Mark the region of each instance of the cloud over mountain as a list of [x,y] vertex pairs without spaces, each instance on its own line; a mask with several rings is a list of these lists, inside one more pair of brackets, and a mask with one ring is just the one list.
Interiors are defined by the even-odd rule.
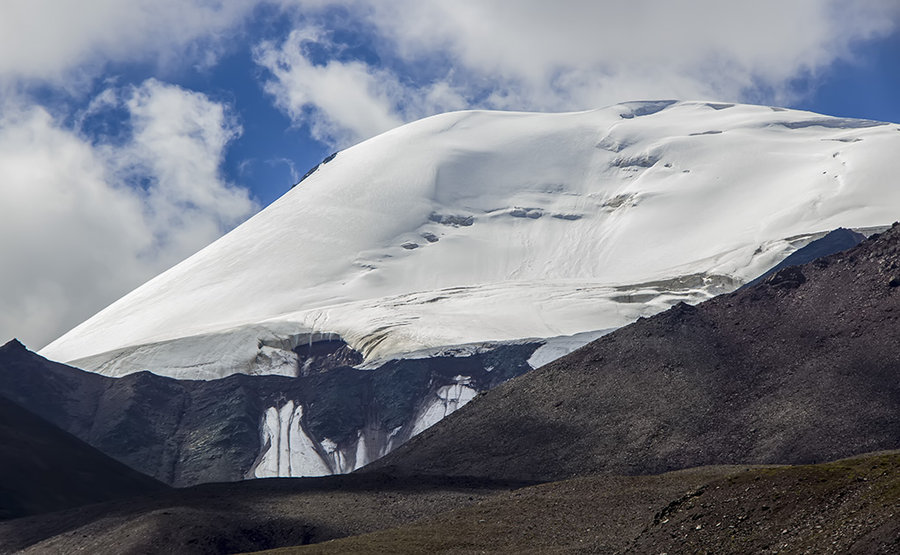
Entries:
[[[258,61],[272,73],[266,89],[297,122],[309,124],[325,138],[344,146],[406,121],[465,106],[498,109],[556,111],[589,109],[626,100],[655,98],[708,99],[785,104],[807,93],[797,81],[815,78],[836,61],[852,58],[854,44],[893,32],[900,10],[895,3],[879,0],[848,3],[804,0],[787,4],[775,1],[719,3],[707,0],[676,3],[654,0],[614,3],[575,0],[552,4],[541,2],[403,0],[389,3],[366,0],[298,0],[286,3],[302,13],[298,29],[286,41],[261,43],[257,52]],[[368,34],[376,54],[366,61],[349,55],[357,47],[349,38]],[[360,105],[368,108],[366,117],[357,117]],[[339,102],[352,94],[356,103]]]
[[0,235],[11,239],[0,244],[0,257],[4,262],[0,288],[4,293],[4,310],[0,312],[0,334],[14,334],[36,345],[48,342],[97,309],[97,303],[112,301],[135,284],[198,250],[257,210],[246,190],[234,187],[218,172],[225,146],[240,133],[240,127],[229,119],[226,108],[203,95],[150,79],[139,86],[104,94],[107,103],[127,112],[130,131],[122,143],[97,143],[63,124],[42,106],[6,106],[0,117],[0,171],[4,200],[0,205]]

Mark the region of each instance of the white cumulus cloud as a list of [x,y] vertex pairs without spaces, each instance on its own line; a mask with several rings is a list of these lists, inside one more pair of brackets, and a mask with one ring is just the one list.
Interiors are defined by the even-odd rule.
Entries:
[[109,62],[140,61],[183,63],[187,57],[199,64],[210,63],[210,58],[227,40],[227,35],[236,32],[239,25],[259,3],[245,0],[4,0],[0,6],[0,84],[13,85],[22,80],[50,81],[68,87],[77,86],[94,76]]
[[132,132],[123,144],[96,144],[57,121],[44,107],[7,103],[0,111],[0,181],[3,190],[0,205],[0,245],[2,306],[0,323],[0,341],[16,335],[34,349],[43,345],[139,284],[211,242],[258,209],[245,190],[224,181],[219,169],[226,146],[241,132],[224,107],[203,95],[150,79],[138,87],[104,93],[93,108],[124,107],[129,113]]
[[220,171],[227,145],[241,134],[241,128],[223,105],[209,100],[205,95],[150,79],[131,91],[126,103],[133,126],[133,138],[127,146],[112,149],[110,160],[126,160],[126,165],[118,171],[145,181],[145,211],[149,214],[154,236],[160,247],[166,248],[168,257],[178,258],[217,238],[225,229],[229,229],[247,217],[254,207],[249,200],[247,191],[225,182]]
[[321,64],[314,63],[310,57],[309,46],[329,42],[328,33],[321,28],[307,27],[293,31],[282,43],[265,42],[256,47],[256,61],[270,72],[273,77],[264,87],[276,100],[276,104],[295,120],[308,124],[315,138],[340,146],[346,146],[366,137],[370,137],[428,113],[466,108],[466,100],[446,83],[412,85],[402,83],[400,77],[389,69],[372,67],[364,62],[356,60],[342,61],[333,59]]
[[[281,44],[265,43],[258,48],[258,62],[272,73],[267,89],[295,122],[309,124],[337,144],[363,139],[396,124],[438,112],[463,107],[553,111],[587,109],[628,100],[660,98],[689,98],[786,104],[808,91],[796,90],[796,80],[813,80],[837,60],[852,60],[854,44],[893,33],[900,13],[896,0],[816,0],[732,2],[709,0],[632,0],[624,2],[516,0],[392,0],[282,0],[282,4],[303,14],[299,29]],[[325,25],[345,25],[371,33],[380,62],[314,57],[309,45],[325,46],[324,50],[340,51],[338,41],[319,30]]]
[[[225,181],[220,172],[225,149],[242,131],[224,106],[200,94],[151,79],[136,87],[111,88],[96,96],[80,114],[71,112],[112,64],[146,63],[163,73],[188,67],[208,67],[244,33],[247,19],[262,2],[233,0],[6,0],[0,3],[0,258],[0,342],[16,335],[33,348],[40,347],[134,287],[219,237],[257,209],[246,190]],[[126,140],[98,139],[80,131],[87,119],[100,117],[112,110],[125,119]],[[53,101],[37,102],[32,94],[41,87],[52,92]]]

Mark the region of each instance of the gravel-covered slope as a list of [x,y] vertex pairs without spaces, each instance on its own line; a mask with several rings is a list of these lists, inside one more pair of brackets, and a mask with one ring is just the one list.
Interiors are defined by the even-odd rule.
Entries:
[[651,476],[592,476],[551,483],[500,494],[473,505],[400,527],[310,546],[272,550],[269,555],[328,553],[549,553],[652,554],[671,553],[714,554],[895,554],[900,549],[900,458],[896,451],[817,465],[767,468],[705,467]]
[[389,553],[482,552],[527,553],[583,552],[592,553],[842,553],[889,554],[900,548],[900,527],[895,516],[900,510],[900,455],[895,451],[805,467],[704,467],[651,476],[597,475],[538,485],[466,478],[392,477],[375,473],[308,479],[271,479],[229,484],[212,484],[146,497],[111,502],[0,523],[0,553],[147,553],[215,554],[283,547],[274,553]]
[[430,473],[537,479],[557,479],[600,472],[642,474],[709,464],[810,463],[900,446],[900,293],[900,226],[896,226],[852,249],[803,266],[784,268],[753,288],[715,298],[696,307],[683,304],[614,332],[565,357],[476,398],[468,406],[370,467],[400,473]]
[[76,509],[0,522],[0,553],[89,553],[96,555],[131,553],[150,554],[221,554],[324,541],[396,526],[469,505],[493,495],[521,487],[526,484],[483,480],[423,477],[398,480],[379,475],[353,475],[318,478],[253,480],[237,483],[208,484],[191,488],[170,490],[161,494],[92,505]]

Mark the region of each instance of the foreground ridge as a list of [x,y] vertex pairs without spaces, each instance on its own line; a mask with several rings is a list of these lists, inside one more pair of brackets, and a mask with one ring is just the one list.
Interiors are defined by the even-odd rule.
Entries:
[[895,553],[900,545],[898,489],[900,485],[900,454],[891,451],[818,465],[786,467],[706,467],[650,476],[598,475],[539,485],[459,478],[391,477],[379,473],[310,479],[275,479],[187,488],[154,498],[139,498],[0,523],[0,554],[23,549],[25,553],[86,551],[100,555],[124,552],[210,554],[282,547],[269,553],[430,553],[442,551],[482,551],[512,553],[563,550],[609,553],[709,552],[714,553]]
[[431,553],[445,551],[481,551],[511,553],[567,551],[611,553],[848,553],[891,554],[900,549],[900,522],[896,517],[900,508],[900,456],[895,452],[807,466],[753,468],[705,467],[653,476],[590,476],[503,493],[474,505],[404,526],[301,548],[286,548],[264,552],[271,555],[302,553]]

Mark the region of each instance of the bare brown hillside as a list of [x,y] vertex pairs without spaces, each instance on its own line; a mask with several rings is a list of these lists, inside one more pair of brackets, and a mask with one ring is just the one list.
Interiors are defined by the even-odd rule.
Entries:
[[861,453],[900,447],[900,226],[896,226],[850,250],[798,267],[784,268],[756,286],[694,306],[684,304],[621,329],[561,359],[487,393],[367,469],[394,472],[552,480],[602,472],[645,474],[704,465],[735,464],[796,464],[826,461]]

